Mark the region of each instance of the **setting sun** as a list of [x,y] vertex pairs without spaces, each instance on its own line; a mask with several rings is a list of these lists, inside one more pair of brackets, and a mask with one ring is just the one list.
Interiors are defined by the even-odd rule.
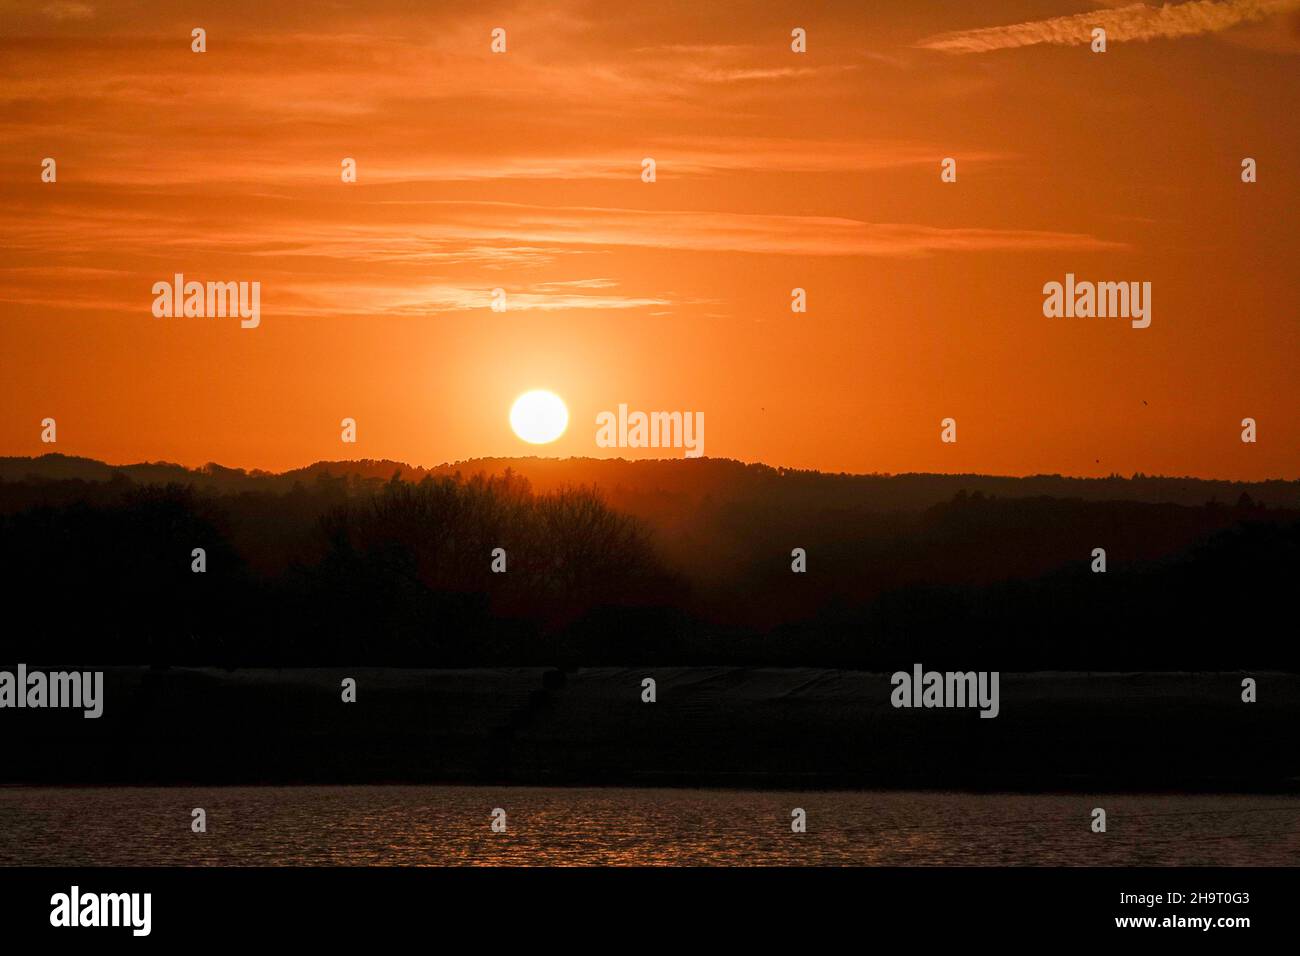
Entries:
[[523,394],[516,399],[510,411],[510,425],[518,437],[532,444],[544,444],[554,441],[564,433],[568,423],[568,410],[561,398],[550,391],[542,390],[533,390]]

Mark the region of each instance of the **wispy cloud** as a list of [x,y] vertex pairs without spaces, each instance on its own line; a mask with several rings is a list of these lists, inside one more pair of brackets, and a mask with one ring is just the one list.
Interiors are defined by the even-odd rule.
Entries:
[[950,32],[927,37],[916,44],[922,48],[958,54],[986,52],[1041,44],[1076,45],[1090,43],[1093,28],[1104,28],[1110,41],[1144,41],[1191,36],[1222,31],[1243,23],[1256,22],[1300,7],[1299,0],[1192,0],[1181,4],[1152,7],[1139,3],[1113,9],[1064,16],[1009,25]]
[[[330,314],[417,316],[457,312],[486,312],[492,301],[492,288],[442,284],[401,284],[358,286],[353,283],[332,283],[312,281],[294,285],[278,308],[279,314],[309,317]],[[619,311],[661,308],[673,305],[672,300],[661,296],[627,296],[614,293],[582,294],[550,288],[558,283],[506,289],[509,311],[570,312],[578,310]]]
[[42,11],[45,15],[55,20],[85,20],[94,17],[94,9],[89,4],[77,2],[70,0],[56,0],[43,6]]
[[132,253],[146,258],[220,252],[286,262],[305,257],[358,263],[418,265],[422,261],[484,264],[496,257],[514,264],[541,255],[580,251],[601,252],[614,248],[652,248],[672,251],[831,256],[914,257],[940,253],[1046,249],[1094,250],[1124,248],[1124,244],[1070,231],[981,227],[948,227],[903,223],[871,222],[842,217],[687,210],[658,210],[473,201],[416,201],[384,205],[390,211],[382,223],[290,215],[220,232],[200,229],[196,220],[184,218],[163,222],[147,215],[69,210],[58,219],[14,226],[0,221],[0,239],[28,255],[59,248],[64,255],[80,255],[110,248],[117,254]]
[[452,203],[441,203],[438,231],[471,240],[510,240],[515,242],[575,245],[649,247],[673,250],[795,255],[912,257],[944,252],[1044,249],[1089,249],[1122,248],[1122,244],[1068,231],[933,226],[913,224],[868,222],[843,217],[752,214],[706,211],[654,211],[611,208],[557,207],[503,203]]
[[[633,181],[639,178],[642,157],[654,156],[660,179],[728,176],[733,173],[848,173],[934,165],[945,149],[935,142],[818,140],[735,135],[728,137],[646,137],[642,142],[616,150],[579,144],[568,154],[513,155],[459,152],[435,142],[415,147],[401,143],[366,144],[367,153],[378,151],[381,156],[372,162],[363,153],[361,170],[366,183],[442,183],[522,180]],[[338,180],[338,156],[320,157],[313,162],[285,159],[286,150],[309,154],[319,148],[312,141],[248,143],[237,158],[219,151],[207,137],[197,136],[187,145],[162,144],[144,156],[134,142],[97,138],[96,162],[78,171],[79,181],[101,184],[195,185],[216,183],[280,186],[287,183],[324,184]],[[971,147],[961,153],[966,164],[1003,162],[1013,157],[1008,153]]]

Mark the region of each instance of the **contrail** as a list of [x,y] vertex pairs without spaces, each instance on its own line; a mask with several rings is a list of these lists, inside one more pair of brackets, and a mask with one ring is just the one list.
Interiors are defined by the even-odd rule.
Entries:
[[952,53],[974,53],[1042,44],[1072,45],[1090,43],[1092,28],[1103,27],[1110,42],[1183,37],[1221,31],[1242,23],[1258,21],[1300,7],[1300,0],[1194,0],[1182,4],[1150,7],[1140,3],[1115,9],[1102,10],[1010,25],[944,33],[923,39],[916,46]]

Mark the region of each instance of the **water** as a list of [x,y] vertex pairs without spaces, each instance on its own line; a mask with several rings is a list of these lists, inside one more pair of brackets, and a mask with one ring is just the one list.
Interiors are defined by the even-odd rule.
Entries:
[[[766,792],[711,790],[364,786],[145,788],[0,788],[0,864],[75,865],[803,865],[1295,865],[1300,862],[1300,796],[1214,795],[1044,795],[925,792]],[[1105,807],[1109,832],[1095,835],[1089,828],[1092,807]],[[508,832],[492,833],[489,814],[498,806],[507,811]],[[791,833],[791,809],[807,810],[808,833]],[[206,809],[208,833],[191,833],[191,809]]]

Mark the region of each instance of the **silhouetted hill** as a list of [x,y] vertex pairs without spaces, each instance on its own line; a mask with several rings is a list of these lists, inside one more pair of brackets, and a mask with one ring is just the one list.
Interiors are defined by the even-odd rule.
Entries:
[[213,491],[283,491],[322,475],[385,482],[396,474],[408,482],[430,475],[519,474],[540,494],[575,485],[598,487],[612,504],[639,514],[676,510],[708,500],[744,501],[760,498],[772,506],[816,509],[869,506],[874,510],[920,510],[951,499],[961,491],[1002,498],[1054,497],[1094,501],[1125,501],[1199,506],[1212,501],[1235,503],[1243,494],[1268,507],[1300,508],[1300,479],[1248,482],[1144,475],[1077,478],[1054,475],[1016,477],[967,474],[849,474],[790,469],[713,458],[640,460],[579,458],[477,458],[427,468],[389,460],[324,461],[278,474],[227,468],[213,463],[194,469],[163,462],[115,466],[87,458],[51,454],[35,458],[0,457],[0,482],[34,478],[107,481],[118,471],[140,484],[182,483]]
[[[1296,668],[1297,652],[1276,624],[1293,617],[1291,591],[1300,560],[1300,507],[1262,504],[1253,494],[1295,490],[1290,482],[1247,484],[1159,479],[986,478],[979,476],[831,476],[722,461],[483,460],[422,470],[387,462],[322,463],[282,475],[149,464],[117,469],[85,459],[49,457],[0,461],[0,599],[13,608],[34,600],[53,602],[43,628],[0,635],[0,660],[52,658],[119,663],[318,664],[352,662],[455,666],[545,664],[716,663],[889,669],[936,656],[964,666],[1012,669],[1126,669]],[[1214,497],[1230,488],[1236,499],[1196,503],[1133,500],[1144,492]],[[1086,493],[1068,497],[1026,494],[1045,486]],[[206,571],[190,569],[194,548],[206,549]],[[490,567],[498,547],[508,554],[508,572]],[[806,572],[792,571],[792,550],[806,552]],[[1091,568],[1097,547],[1106,551],[1106,573]],[[991,496],[980,485],[1019,493]],[[1108,487],[1120,497],[1096,499]]]

